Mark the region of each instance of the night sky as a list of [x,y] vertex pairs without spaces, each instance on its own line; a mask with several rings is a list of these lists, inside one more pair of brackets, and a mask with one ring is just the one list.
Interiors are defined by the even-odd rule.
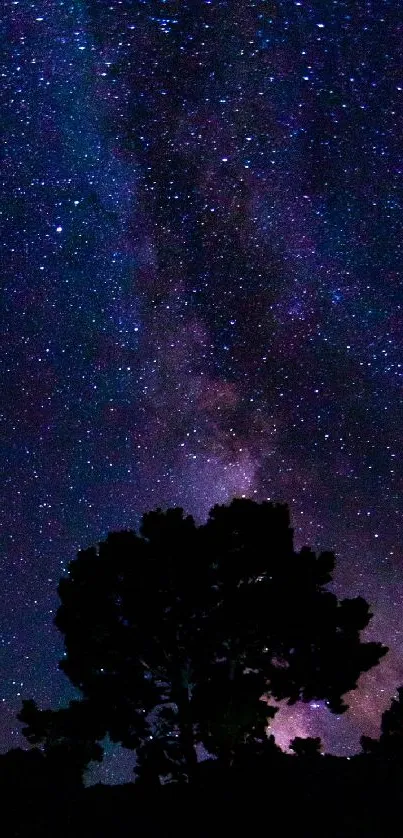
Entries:
[[[384,663],[362,679],[345,718],[333,717],[322,704],[282,711],[273,726],[282,745],[295,735],[320,735],[331,752],[354,753],[362,732],[377,735],[380,714],[403,679],[402,431],[403,335],[402,249],[403,12],[400,0],[186,0],[8,0],[1,19],[1,159],[0,178],[2,305],[1,355],[2,537],[1,578],[1,748],[21,743],[15,716],[23,697],[34,697],[43,706],[59,706],[74,694],[57,667],[63,645],[53,625],[58,579],[78,548],[96,542],[112,529],[136,526],[142,511],[178,504],[202,521],[213,504],[241,495],[289,502],[297,546],[334,549],[339,559],[335,585],[338,595],[365,595],[376,613],[368,636],[392,647]],[[111,751],[103,775],[107,782],[122,777],[127,760]]]

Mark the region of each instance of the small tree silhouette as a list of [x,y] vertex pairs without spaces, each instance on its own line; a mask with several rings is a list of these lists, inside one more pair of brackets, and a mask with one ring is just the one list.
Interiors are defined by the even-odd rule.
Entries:
[[316,757],[321,755],[321,751],[322,745],[320,737],[295,737],[290,743],[290,748],[298,757],[311,758]]
[[228,506],[214,506],[205,525],[197,527],[191,517],[185,517],[181,509],[158,510],[144,516],[139,535],[130,531],[110,534],[105,542],[79,553],[59,585],[60,605],[55,622],[64,635],[66,652],[60,666],[81,693],[100,730],[125,746],[138,749],[143,778],[165,773],[177,778],[193,776],[197,761],[197,741],[229,765],[245,747],[252,753],[264,747],[266,724],[275,711],[262,700],[263,695],[294,702],[327,699],[330,709],[339,713],[346,709],[341,697],[355,686],[360,673],[373,667],[387,650],[381,644],[360,642],[360,631],[366,627],[371,617],[367,603],[361,598],[341,601],[325,587],[331,580],[335,561],[332,553],[315,554],[307,548],[295,553],[287,506],[236,499]]
[[397,689],[397,694],[393,699],[389,708],[382,714],[381,733],[379,741],[367,736],[361,736],[361,743],[364,753],[371,754],[398,761],[403,761],[403,686]]
[[105,734],[88,702],[84,701],[71,701],[68,707],[57,710],[40,710],[34,700],[24,700],[17,718],[26,725],[21,731],[30,744],[38,746],[46,758],[47,771],[65,785],[82,786],[84,771],[90,761],[102,761],[103,751],[97,740],[102,739]]

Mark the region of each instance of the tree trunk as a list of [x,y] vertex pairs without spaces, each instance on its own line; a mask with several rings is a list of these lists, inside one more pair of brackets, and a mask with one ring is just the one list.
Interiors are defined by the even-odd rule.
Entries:
[[193,725],[184,719],[180,718],[181,714],[179,713],[180,740],[184,756],[189,782],[194,781],[197,764],[197,757],[194,740],[193,731]]
[[177,693],[176,701],[178,708],[178,717],[179,737],[185,761],[189,783],[194,779],[197,766],[197,753],[196,755],[193,727],[193,722],[191,710],[191,703],[188,680],[186,672],[181,672],[180,682]]

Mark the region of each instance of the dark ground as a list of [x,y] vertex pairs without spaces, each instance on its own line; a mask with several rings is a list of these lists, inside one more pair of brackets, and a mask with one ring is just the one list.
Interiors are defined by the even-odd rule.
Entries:
[[174,836],[178,838],[246,833],[250,835],[292,835],[327,838],[352,838],[356,836],[384,838],[403,836],[403,766],[369,757],[355,757],[350,760],[326,756],[309,759],[282,755],[264,767],[250,766],[242,770],[223,773],[216,762],[202,765],[194,786],[172,784],[150,790],[134,784],[75,788],[55,777],[44,780],[38,765],[21,768],[22,758],[14,758],[14,768],[8,755],[0,759],[3,794],[3,835],[12,838],[45,838],[49,836],[99,838],[125,838],[129,836]]

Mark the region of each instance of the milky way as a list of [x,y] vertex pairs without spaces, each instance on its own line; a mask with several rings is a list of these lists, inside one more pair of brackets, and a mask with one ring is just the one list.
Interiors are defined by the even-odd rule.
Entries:
[[[63,703],[73,692],[56,668],[62,645],[53,626],[57,581],[78,547],[96,542],[112,529],[136,525],[143,510],[177,503],[202,521],[211,506],[238,494],[289,502],[298,545],[334,549],[339,557],[335,586],[339,595],[363,594],[376,613],[368,635],[392,646],[383,664],[363,679],[346,718],[333,717],[322,705],[281,711],[274,726],[283,745],[295,734],[321,733],[329,750],[346,753],[357,750],[360,733],[377,733],[381,711],[403,679],[402,627],[402,527],[401,394],[403,377],[402,204],[403,74],[401,64],[403,13],[398,0],[339,0],[315,2],[225,0],[86,0],[6,1],[2,21],[1,110],[2,144],[0,199],[3,327],[1,345],[3,487],[2,520],[2,747],[20,742],[14,716],[22,697],[33,696],[43,705]],[[105,775],[112,780],[118,771],[112,762]]]

